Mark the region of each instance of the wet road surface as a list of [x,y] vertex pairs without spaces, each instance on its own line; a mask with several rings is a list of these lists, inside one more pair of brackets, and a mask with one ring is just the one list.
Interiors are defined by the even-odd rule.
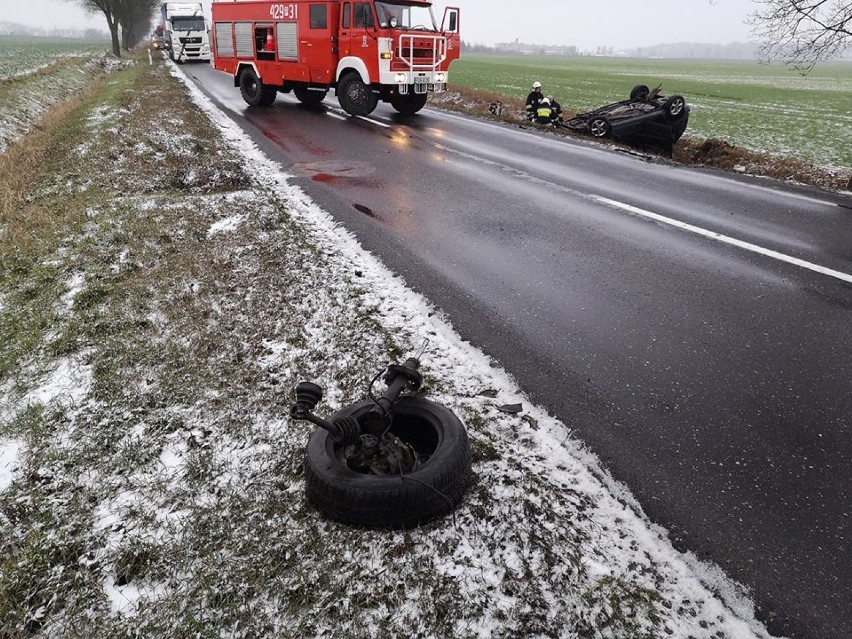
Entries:
[[404,118],[382,103],[370,118],[345,117],[331,94],[322,107],[307,107],[282,94],[270,109],[247,109],[229,78],[204,65],[184,69],[304,190],[413,287],[442,308],[462,336],[498,360],[531,396],[569,426],[635,494],[651,518],[668,529],[677,547],[714,562],[751,590],[760,616],[773,634],[810,639],[839,639],[852,637],[852,561],[848,552],[852,458],[852,197],[679,167],[540,133],[429,110]]

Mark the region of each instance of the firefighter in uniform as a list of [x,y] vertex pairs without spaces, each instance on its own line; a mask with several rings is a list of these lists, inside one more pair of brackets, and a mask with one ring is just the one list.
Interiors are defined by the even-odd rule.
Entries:
[[547,96],[547,100],[549,101],[552,112],[552,121],[555,126],[561,126],[563,122],[563,113],[561,105],[551,96]]
[[548,98],[543,98],[536,109],[534,119],[537,124],[549,126],[553,124],[553,120],[554,114],[549,101]]
[[541,84],[539,81],[535,81],[532,86],[532,90],[527,97],[525,106],[527,119],[533,121],[536,117],[536,110],[539,106],[543,98],[541,90]]

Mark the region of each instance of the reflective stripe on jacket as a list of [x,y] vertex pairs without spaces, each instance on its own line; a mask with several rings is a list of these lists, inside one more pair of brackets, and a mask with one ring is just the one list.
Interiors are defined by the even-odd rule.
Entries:
[[553,112],[550,106],[542,104],[537,107],[536,112],[536,120],[540,123],[550,123],[553,117]]

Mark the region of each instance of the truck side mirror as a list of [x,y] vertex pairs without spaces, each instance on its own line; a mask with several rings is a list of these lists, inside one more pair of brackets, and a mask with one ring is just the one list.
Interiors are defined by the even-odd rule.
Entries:
[[442,32],[447,32],[454,33],[458,32],[458,9],[454,8],[445,9],[444,19],[442,22]]

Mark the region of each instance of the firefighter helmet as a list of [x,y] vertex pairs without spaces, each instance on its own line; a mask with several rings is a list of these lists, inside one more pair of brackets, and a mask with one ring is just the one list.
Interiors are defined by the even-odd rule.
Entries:
[[533,89],[540,88],[541,88],[542,85],[541,84],[539,81],[535,81],[532,86]]

